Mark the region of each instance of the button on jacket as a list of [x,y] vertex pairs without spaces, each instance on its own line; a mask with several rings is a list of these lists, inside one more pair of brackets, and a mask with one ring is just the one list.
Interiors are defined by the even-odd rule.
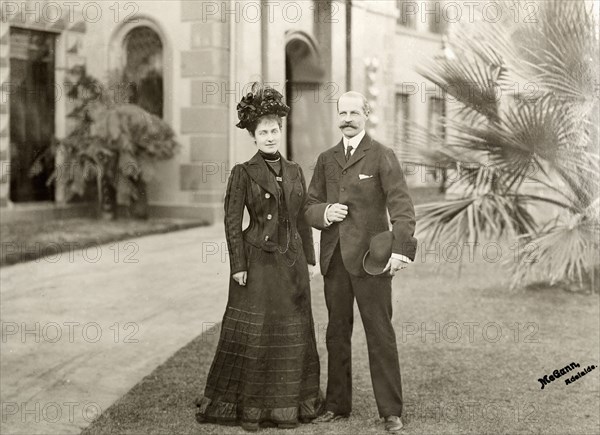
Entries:
[[[281,157],[282,185],[285,201],[289,217],[289,240],[278,240],[279,208],[276,181],[263,158],[257,153],[247,162],[234,166],[228,182],[225,200],[225,228],[232,274],[248,269],[247,251],[245,244],[249,244],[266,252],[273,252],[279,247],[283,249],[287,248],[295,252],[302,248],[308,264],[315,265],[315,258],[312,230],[305,219],[307,197],[305,180],[300,166]],[[250,226],[242,232],[242,224],[244,208],[248,210],[250,217]]]

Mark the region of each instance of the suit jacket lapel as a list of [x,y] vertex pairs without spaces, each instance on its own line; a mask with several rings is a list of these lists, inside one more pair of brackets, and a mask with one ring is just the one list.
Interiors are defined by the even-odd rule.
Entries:
[[346,164],[344,170],[353,165],[359,161],[365,156],[365,152],[370,148],[371,142],[371,138],[366,134],[365,134],[358,146],[356,150],[352,155]]
[[270,172],[265,161],[258,152],[249,160],[248,169],[248,173],[251,178],[259,185],[264,189],[271,193],[272,195],[276,194],[275,180],[270,176]]
[[346,164],[345,155],[343,143],[343,138],[336,146],[334,150],[334,157],[342,169]]
[[336,146],[334,150],[334,156],[339,165],[344,169],[346,169],[361,160],[365,155],[366,150],[370,148],[371,143],[371,139],[366,133],[363,138],[347,163],[345,159],[345,154],[343,142],[343,138]]

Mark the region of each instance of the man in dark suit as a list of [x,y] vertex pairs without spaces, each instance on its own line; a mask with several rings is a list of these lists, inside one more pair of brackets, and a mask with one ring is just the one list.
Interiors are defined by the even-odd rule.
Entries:
[[[320,255],[321,272],[324,276],[325,296],[329,317],[326,339],[329,358],[326,412],[315,421],[320,424],[335,421],[350,415],[352,403],[351,340],[353,321],[353,305],[356,298],[366,334],[372,383],[380,417],[385,418],[385,428],[392,433],[401,429],[402,397],[401,381],[395,333],[392,324],[391,280],[393,275],[413,260],[416,249],[414,209],[400,165],[392,149],[384,146],[367,135],[364,129],[369,113],[369,106],[364,96],[356,92],[347,92],[338,99],[339,127],[343,134],[342,140],[335,146],[322,153],[318,158],[310,185],[306,217],[311,226],[321,230]],[[367,274],[363,267],[363,259],[373,236],[390,229],[390,220],[394,237],[391,255],[383,274],[374,276]]]

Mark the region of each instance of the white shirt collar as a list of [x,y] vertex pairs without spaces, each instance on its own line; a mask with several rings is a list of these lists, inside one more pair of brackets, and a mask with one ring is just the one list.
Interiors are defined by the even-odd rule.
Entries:
[[343,140],[344,150],[346,150],[348,146],[352,146],[353,147],[352,151],[356,150],[358,146],[364,137],[366,133],[364,129],[360,132],[360,133],[355,136],[351,138],[347,138],[343,135]]

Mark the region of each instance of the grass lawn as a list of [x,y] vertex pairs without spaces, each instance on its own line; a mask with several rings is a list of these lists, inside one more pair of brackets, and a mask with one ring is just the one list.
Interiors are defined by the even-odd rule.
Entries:
[[0,224],[0,233],[2,242],[0,253],[0,267],[25,261],[30,261],[48,255],[55,255],[64,251],[152,234],[162,233],[204,225],[207,223],[200,220],[164,218],[154,218],[146,220],[122,219],[111,221],[89,218],[73,218],[45,221],[23,221],[4,223]]
[[[509,291],[507,272],[496,264],[483,261],[477,254],[474,262],[464,265],[459,279],[453,264],[438,269],[432,255],[425,264],[420,258],[394,280],[395,323],[402,372],[405,404],[405,434],[596,434],[600,432],[599,368],[567,386],[563,377],[542,388],[538,379],[573,362],[580,363],[580,370],[589,365],[599,366],[599,303],[597,294],[593,296],[571,293],[553,288],[538,287],[534,290]],[[240,428],[195,423],[194,399],[201,394],[218,340],[218,329],[197,337],[143,379],[88,427],[82,434],[139,434],[246,433]],[[325,425],[304,425],[288,432],[302,434],[366,434],[385,433],[377,414],[369,373],[365,336],[357,313],[353,342],[353,414],[349,420]],[[322,277],[317,277],[312,281],[313,307],[321,365],[321,383],[325,389],[327,360],[325,344],[326,311]],[[261,434],[282,433],[275,429],[261,429]]]

